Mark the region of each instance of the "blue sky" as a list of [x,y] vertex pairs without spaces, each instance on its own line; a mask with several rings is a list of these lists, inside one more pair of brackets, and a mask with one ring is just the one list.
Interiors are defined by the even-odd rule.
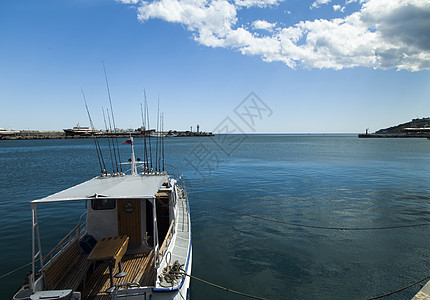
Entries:
[[[103,129],[102,107],[109,107],[101,60],[107,68],[117,128],[136,128],[141,125],[140,104],[143,100],[143,88],[147,92],[152,121],[156,118],[157,99],[160,98],[166,129],[186,130],[199,124],[202,130],[212,131],[229,116],[244,132],[279,133],[351,133],[376,130],[407,121],[413,118],[430,116],[430,0],[229,0],[159,0],[155,1],[125,0],[121,1],[109,0],[1,0],[0,8],[0,126],[18,129],[54,130],[89,124],[81,93],[83,88],[96,126]],[[256,119],[253,128],[247,127],[233,111],[253,91],[273,112]]]

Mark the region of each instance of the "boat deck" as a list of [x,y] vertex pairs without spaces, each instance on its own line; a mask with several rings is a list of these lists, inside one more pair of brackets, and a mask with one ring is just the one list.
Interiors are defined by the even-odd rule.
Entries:
[[[163,270],[167,263],[172,264],[177,260],[185,269],[189,274],[191,270],[191,264],[187,264],[190,258],[191,244],[190,230],[189,213],[188,207],[187,200],[181,193],[177,200],[176,210],[175,237],[172,243],[169,248],[170,255],[165,254],[160,267],[158,271],[158,275],[162,274],[162,270]],[[182,286],[181,282],[185,279],[185,277],[173,283],[167,283],[161,279],[160,281],[160,275],[156,278],[157,281],[156,286],[159,288],[170,288],[178,285]],[[162,249],[160,250],[164,253]]]
[[190,241],[189,232],[190,231],[189,224],[189,216],[188,211],[187,202],[186,198],[179,197],[177,204],[178,213],[176,239],[175,246],[172,252],[171,262],[173,263],[176,260],[184,264],[186,263],[187,259],[189,245]]
[[[120,278],[114,278],[114,285],[118,286],[121,285],[125,285],[128,283],[138,283],[143,286],[153,285],[155,275],[153,267],[154,262],[153,259],[153,251],[149,254],[135,254],[125,255],[122,260],[122,270],[128,274],[124,277]],[[95,268],[94,272],[87,280],[82,291],[82,299],[111,299],[111,295],[105,292],[110,286],[109,266],[105,263],[101,263]],[[114,273],[118,270],[116,269]]]

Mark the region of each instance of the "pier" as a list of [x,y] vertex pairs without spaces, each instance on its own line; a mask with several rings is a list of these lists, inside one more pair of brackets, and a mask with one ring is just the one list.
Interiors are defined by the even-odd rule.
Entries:
[[430,134],[428,133],[397,133],[389,134],[391,133],[384,134],[372,133],[374,134],[369,134],[365,133],[367,134],[358,134],[358,137],[361,138],[430,138]]

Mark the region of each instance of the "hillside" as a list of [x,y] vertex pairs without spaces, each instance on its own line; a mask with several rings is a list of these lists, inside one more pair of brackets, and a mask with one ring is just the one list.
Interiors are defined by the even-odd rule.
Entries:
[[426,117],[428,118],[414,119],[412,121],[387,128],[376,131],[375,134],[401,134],[410,131],[418,132],[422,131],[426,131],[430,130],[430,117]]

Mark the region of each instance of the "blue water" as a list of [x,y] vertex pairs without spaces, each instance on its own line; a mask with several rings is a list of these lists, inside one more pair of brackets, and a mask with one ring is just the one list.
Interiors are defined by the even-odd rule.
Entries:
[[[284,223],[334,227],[379,227],[430,223],[430,141],[423,139],[359,139],[355,136],[272,135],[166,138],[166,163],[174,165],[184,173],[189,193],[192,218],[193,274],[198,277],[235,290],[270,299],[363,299],[379,295],[405,286],[430,274],[430,251],[429,226],[385,230],[355,231],[327,230],[288,225]],[[0,141],[0,272],[0,276],[31,261],[31,225],[29,201],[51,194],[96,176],[99,168],[93,140],[35,140],[31,141]],[[84,207],[83,202],[65,205],[38,205],[45,254],[75,224]],[[192,299],[244,299],[193,280],[191,285]],[[11,295],[21,282],[29,267],[0,279],[0,293],[4,299]],[[419,290],[419,285],[390,297],[393,299],[409,299]],[[129,157],[129,146],[120,145],[123,161]],[[137,153],[142,152],[142,142],[137,140]],[[103,145],[106,160],[109,167],[107,146]]]

